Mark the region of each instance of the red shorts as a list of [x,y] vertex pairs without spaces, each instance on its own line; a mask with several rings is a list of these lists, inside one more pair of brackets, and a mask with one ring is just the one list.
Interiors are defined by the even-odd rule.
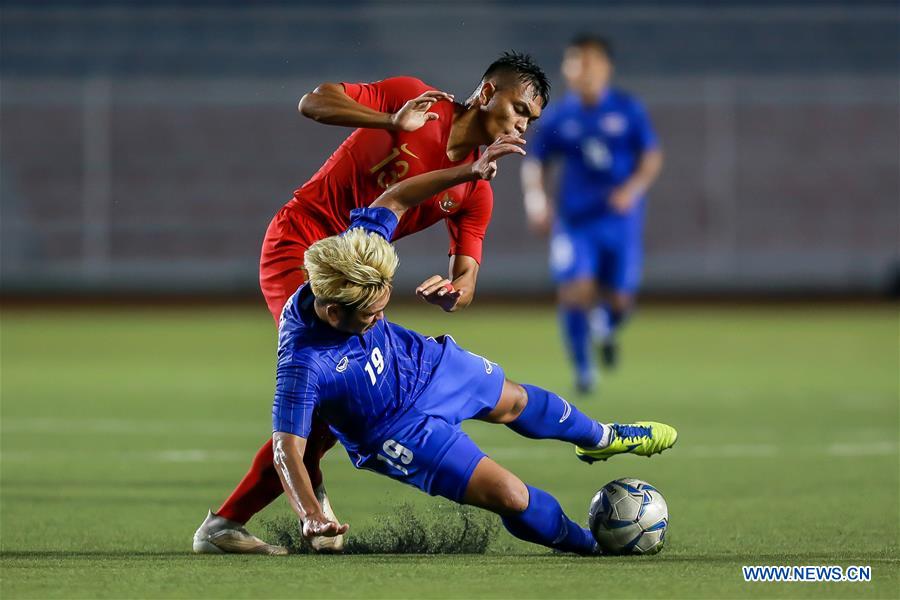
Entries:
[[305,281],[305,273],[302,268],[305,252],[309,246],[328,235],[299,214],[296,208],[286,205],[277,213],[268,226],[261,251],[259,280],[261,289],[271,314],[277,325],[284,305],[290,297]]

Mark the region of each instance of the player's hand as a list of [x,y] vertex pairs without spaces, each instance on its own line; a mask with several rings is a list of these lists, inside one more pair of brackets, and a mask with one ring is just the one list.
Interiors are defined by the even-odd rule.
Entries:
[[497,174],[497,169],[496,160],[509,154],[514,154],[526,155],[525,150],[521,147],[526,143],[523,138],[515,134],[505,134],[500,136],[489,146],[485,150],[479,158],[472,163],[472,171],[476,179],[491,180]]
[[349,525],[329,520],[322,512],[315,514],[307,514],[302,522],[301,531],[303,536],[308,539],[319,536],[332,537],[346,533],[349,529]]
[[411,132],[420,129],[425,123],[440,118],[437,113],[429,112],[430,108],[437,102],[442,100],[453,101],[453,95],[441,91],[431,90],[424,93],[418,97],[406,102],[400,110],[390,117],[395,130]]
[[552,228],[553,218],[550,210],[546,210],[539,214],[528,216],[528,225],[532,232],[539,236],[546,237],[550,234]]
[[614,189],[611,194],[609,200],[611,206],[616,213],[625,215],[630,212],[637,202],[640,196],[640,190],[625,184]]
[[450,280],[439,275],[434,275],[426,280],[416,288],[416,295],[426,302],[438,306],[446,312],[452,312],[456,306],[461,296],[461,291],[454,288]]

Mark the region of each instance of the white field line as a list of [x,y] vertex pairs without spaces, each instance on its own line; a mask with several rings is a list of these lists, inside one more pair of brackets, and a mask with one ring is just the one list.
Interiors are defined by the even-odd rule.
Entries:
[[884,441],[879,442],[841,443],[832,443],[827,448],[828,454],[832,456],[844,456],[848,457],[893,455],[898,453],[898,445],[896,442]]
[[121,419],[107,418],[102,419],[62,418],[4,418],[0,424],[0,429],[4,433],[46,433],[76,435],[150,435],[173,434],[208,435],[256,435],[265,437],[270,432],[266,429],[271,421],[262,413],[258,423],[210,419],[162,420]]
[[[856,458],[863,457],[900,456],[900,445],[892,441],[857,443],[836,443],[819,446],[779,446],[771,444],[730,444],[717,446],[705,445],[678,447],[665,455],[668,457],[696,460],[720,459],[718,460],[789,458]],[[117,460],[132,462],[171,463],[194,463],[247,462],[252,458],[251,453],[232,450],[170,449],[159,451],[129,451],[105,454]],[[101,452],[97,451],[80,452],[50,449],[43,451],[6,451],[0,454],[0,460],[4,463],[27,463],[91,458]],[[499,460],[560,461],[561,451],[542,445],[519,448],[484,448],[488,455]],[[327,455],[333,460],[343,460],[344,452],[338,449]]]
[[[106,452],[111,462],[186,463],[245,462],[249,464],[253,453],[225,450],[177,449],[160,451],[131,451],[110,453]],[[100,452],[69,452],[57,450],[45,451],[7,451],[0,454],[0,461],[6,463],[55,462],[66,459],[75,460],[96,460],[95,456]]]
[[140,457],[153,462],[183,463],[206,462],[226,462],[247,460],[250,454],[234,451],[189,450],[167,450],[167,451],[143,453]]
[[[807,458],[836,457],[900,456],[900,444],[895,441],[877,441],[875,442],[843,443],[828,443],[821,445],[780,445],[769,443],[757,443],[706,445],[691,445],[681,442],[674,448],[666,452],[665,456],[696,459],[740,459],[796,457]],[[526,458],[530,460],[545,458],[557,460],[556,454],[547,452],[546,448],[530,447],[528,448],[501,448],[488,452],[492,456],[499,459],[509,459]]]
[[[55,418],[4,418],[0,425],[3,434],[31,434],[159,436],[168,435],[193,437],[204,436],[253,436],[262,440],[269,435],[268,420],[263,417],[258,423],[207,419],[166,420]],[[876,441],[831,442],[815,445],[805,445],[766,443],[692,444],[683,439],[668,455],[696,459],[733,459],[794,457],[857,457],[898,455],[900,449],[896,440],[883,440],[888,431],[869,427],[846,430],[858,437],[876,438]],[[182,462],[216,462],[246,459],[250,457],[234,451],[186,449],[170,449],[162,451],[129,452],[118,454],[132,460],[175,463]],[[485,446],[484,450],[497,459],[559,460],[561,446],[552,447],[552,442],[543,441],[524,447]],[[85,455],[91,453],[48,451],[28,452],[7,451],[2,454],[3,461],[37,460],[54,455],[64,458]]]

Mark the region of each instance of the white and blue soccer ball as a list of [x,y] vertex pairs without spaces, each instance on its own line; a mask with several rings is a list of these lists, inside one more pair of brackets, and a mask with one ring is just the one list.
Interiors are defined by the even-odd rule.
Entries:
[[596,493],[591,502],[589,512],[589,527],[604,553],[620,555],[625,554],[655,554],[663,548],[669,519],[666,501],[658,490],[647,482],[632,478],[622,478],[608,483]]

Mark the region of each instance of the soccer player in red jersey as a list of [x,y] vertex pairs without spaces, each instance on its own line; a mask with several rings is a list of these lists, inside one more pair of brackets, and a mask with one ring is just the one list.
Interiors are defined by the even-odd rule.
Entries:
[[[395,77],[372,83],[324,83],[301,99],[298,109],[305,116],[322,123],[356,128],[317,172],[274,217],[266,232],[260,259],[260,286],[276,324],[287,299],[304,283],[303,259],[306,249],[316,241],[346,230],[352,209],[367,206],[392,184],[414,175],[473,162],[478,158],[481,146],[488,145],[501,136],[521,137],[549,100],[549,84],[545,74],[526,54],[505,53],[487,68],[478,87],[464,104],[453,102],[453,97],[411,77]],[[492,213],[493,195],[486,179],[460,184],[432,197],[403,214],[392,240],[420,231],[443,219],[450,236],[449,278],[437,275],[427,278],[415,290],[421,299],[451,313],[472,303],[482,253],[482,243]],[[284,491],[274,465],[271,437],[255,455],[248,472],[215,514],[211,512],[194,536],[194,552],[224,552],[282,554],[287,550],[266,543],[247,532],[243,525]],[[316,419],[309,438],[304,461],[319,500],[330,517],[334,516],[323,485],[319,461],[336,442],[325,423]],[[323,551],[341,551],[344,540],[339,536],[312,539],[313,548]]]

